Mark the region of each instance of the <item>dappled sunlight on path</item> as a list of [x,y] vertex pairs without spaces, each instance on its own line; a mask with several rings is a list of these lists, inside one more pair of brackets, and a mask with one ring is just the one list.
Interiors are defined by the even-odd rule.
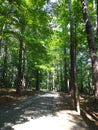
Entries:
[[65,110],[67,111],[63,111],[57,112],[55,116],[50,115],[48,116],[44,116],[37,119],[29,119],[29,121],[25,123],[20,125],[21,124],[13,126],[14,130],[32,130],[30,129],[37,130],[47,130],[45,129],[50,130],[50,129],[53,130],[87,130],[87,126],[83,121],[81,117],[74,111],[73,111]]
[[55,92],[41,92],[41,93],[30,96],[25,99],[22,100],[15,103],[11,106],[10,107],[0,108],[0,130],[39,130],[48,130],[52,129],[61,130],[90,130],[86,124],[83,120],[82,117],[79,116],[78,113],[70,109],[70,108],[66,100],[67,99],[63,97],[62,94]]

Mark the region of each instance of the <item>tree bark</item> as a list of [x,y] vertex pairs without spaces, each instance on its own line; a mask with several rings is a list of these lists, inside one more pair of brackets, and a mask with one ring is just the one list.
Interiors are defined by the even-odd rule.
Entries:
[[60,68],[60,81],[61,91],[66,91],[64,89],[63,82],[63,78],[62,67],[62,63],[61,61]]
[[71,65],[70,70],[70,86],[71,90],[72,102],[73,108],[76,109],[76,94],[75,81],[75,47],[73,37],[73,23],[72,10],[72,0],[70,0],[70,61]]
[[18,76],[16,80],[16,92],[17,94],[21,94],[22,85],[23,75],[22,68],[22,64],[23,50],[23,41],[20,37],[19,41],[20,41],[19,53],[19,57],[18,70]]
[[[68,77],[67,66],[68,68],[67,64],[67,60],[68,59],[64,58],[64,84],[65,92],[68,92]],[[65,47],[64,53],[66,56],[66,49]]]
[[96,53],[96,45],[94,39],[93,29],[90,19],[87,5],[87,1],[85,0],[81,0],[83,12],[84,21],[85,23],[85,27],[87,35],[88,44],[91,58],[92,64],[93,73],[93,77],[95,88],[95,99],[98,99],[98,57]]
[[8,51],[8,40],[7,37],[5,41],[4,52],[4,61],[2,73],[2,87],[4,87],[8,84],[6,84],[7,76],[7,65]]
[[52,91],[56,90],[55,89],[55,72],[53,70],[52,77]]
[[40,90],[39,79],[39,70],[37,68],[36,73],[36,90],[39,91]]
[[96,21],[96,29],[97,39],[98,41],[98,0],[96,0],[96,7],[97,11],[96,12],[97,16]]
[[49,90],[49,72],[47,70],[47,78],[46,82],[47,90]]

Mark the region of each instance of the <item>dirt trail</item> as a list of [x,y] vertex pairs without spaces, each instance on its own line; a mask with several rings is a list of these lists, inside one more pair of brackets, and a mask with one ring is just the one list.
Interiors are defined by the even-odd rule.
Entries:
[[0,109],[0,130],[44,130],[48,129],[65,130],[92,130],[92,129],[88,127],[86,123],[83,121],[82,117],[78,115],[79,114],[72,110],[71,109],[67,103],[65,98],[59,93],[55,92],[41,92],[41,93],[30,96],[25,99],[22,100],[14,103],[9,107],[10,106],[2,107]]

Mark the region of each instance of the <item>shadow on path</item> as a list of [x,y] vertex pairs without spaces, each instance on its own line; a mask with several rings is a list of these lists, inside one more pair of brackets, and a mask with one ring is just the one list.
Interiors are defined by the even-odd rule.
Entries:
[[[87,126],[83,121],[81,117],[75,113],[71,113],[74,111],[69,111],[70,109],[69,105],[67,103],[66,99],[63,98],[59,93],[55,92],[41,92],[40,94],[36,94],[28,97],[27,98],[17,102],[17,103],[12,104],[12,106],[8,107],[7,106],[2,108],[0,108],[0,130],[21,130],[24,128],[20,128],[20,129],[13,126],[23,127],[22,126],[23,124],[27,125],[25,126],[26,130],[30,129],[32,127],[36,128],[33,130],[35,130],[39,129],[38,127],[44,127],[40,129],[42,129],[46,129],[47,125],[51,125],[49,126],[49,130],[53,124],[55,129],[60,130],[66,129],[67,130],[90,130]],[[37,123],[37,129],[34,125],[30,127],[31,124],[33,125]],[[43,124],[44,123],[46,122],[46,125],[44,124],[41,126],[42,125],[41,120],[43,120]],[[47,124],[46,119],[48,122]],[[61,123],[61,124],[58,123],[62,122]],[[52,122],[55,121],[54,123]],[[31,123],[30,125],[30,121]]]

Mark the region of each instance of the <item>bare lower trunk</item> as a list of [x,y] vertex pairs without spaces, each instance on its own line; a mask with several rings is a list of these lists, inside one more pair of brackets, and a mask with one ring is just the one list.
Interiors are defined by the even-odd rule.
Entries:
[[22,85],[23,75],[22,68],[22,64],[23,50],[23,43],[22,39],[20,39],[20,43],[19,52],[19,57],[18,70],[18,76],[16,80],[16,92],[17,94],[21,94]]
[[93,71],[94,80],[95,90],[95,99],[98,99],[98,56],[95,54],[92,59]]
[[52,91],[56,90],[55,89],[55,78],[54,73],[53,71],[52,80]]
[[37,68],[36,73],[36,90],[39,91],[40,90],[39,79],[40,81],[39,76],[39,70]]
[[[67,70],[68,72],[67,67],[67,59],[65,57],[64,62],[64,84],[65,92],[68,92],[68,73]],[[65,47],[64,53],[66,56],[66,49]]]
[[5,40],[4,54],[4,61],[2,73],[2,87],[4,87],[8,84],[6,83],[7,77],[7,64],[8,50],[8,39]]

